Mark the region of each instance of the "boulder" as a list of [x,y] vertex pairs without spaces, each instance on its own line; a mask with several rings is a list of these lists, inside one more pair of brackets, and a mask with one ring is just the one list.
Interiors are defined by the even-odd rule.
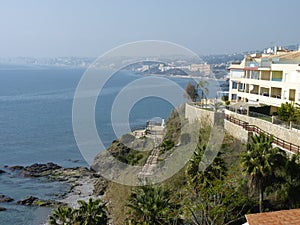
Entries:
[[20,170],[23,170],[25,168],[22,166],[12,166],[8,168],[12,171]]
[[22,166],[13,166],[8,168],[12,171],[20,171],[20,175],[26,177],[35,177],[46,176],[52,173],[52,171],[59,169],[63,168],[62,167],[54,163],[50,162],[49,163],[43,164],[36,163],[29,166],[24,167]]
[[0,206],[0,211],[4,211],[8,209],[5,208]]
[[0,202],[12,202],[14,199],[1,194],[0,197]]
[[17,201],[17,204],[21,205],[30,206],[38,206],[42,207],[49,206],[54,206],[63,205],[65,204],[52,200],[43,200],[33,196],[29,196],[21,200]]
[[0,174],[7,173],[5,171],[0,169]]
[[105,192],[108,184],[107,180],[102,177],[100,177],[95,181],[93,187],[94,185],[93,194],[96,195],[104,195]]
[[34,201],[38,200],[38,198],[33,196],[29,196],[21,200],[17,201],[17,204],[22,205],[32,206],[34,202]]
[[46,171],[50,171],[62,168],[62,167],[54,163],[50,162],[45,164],[40,164],[36,163],[29,166],[27,166],[24,168],[24,172],[28,173],[29,175],[36,176],[40,176],[38,175]]

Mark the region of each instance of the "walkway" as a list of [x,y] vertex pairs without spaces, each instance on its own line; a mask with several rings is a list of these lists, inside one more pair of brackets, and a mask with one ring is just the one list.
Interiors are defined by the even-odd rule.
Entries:
[[258,133],[263,133],[268,137],[273,136],[273,144],[278,147],[286,151],[290,152],[294,154],[300,153],[300,146],[296,145],[281,139],[269,133],[254,125],[249,125],[249,123],[243,121],[226,114],[225,116],[225,120],[226,120],[237,125],[242,127],[250,134],[255,133],[260,134]]
[[154,168],[156,167],[158,160],[159,154],[159,150],[160,152],[159,146],[163,139],[163,127],[159,126],[151,126],[150,133],[150,134],[146,136],[150,137],[154,142],[154,148],[148,158],[139,175],[139,177],[145,181],[146,178],[153,176]]

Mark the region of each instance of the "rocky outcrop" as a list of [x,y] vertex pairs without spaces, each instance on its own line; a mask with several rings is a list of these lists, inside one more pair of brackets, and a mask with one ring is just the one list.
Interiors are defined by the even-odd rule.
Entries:
[[87,177],[92,176],[93,172],[88,169],[84,167],[78,167],[74,168],[64,168],[47,171],[41,173],[40,176],[46,177],[50,180],[57,181],[64,181],[70,183],[76,182],[79,179],[83,177]]
[[17,171],[22,170],[25,168],[22,166],[10,166],[12,167],[5,166],[5,167],[10,169],[12,171]]
[[[48,200],[42,200],[37,198],[33,196],[29,196],[24,199],[17,201],[17,204],[29,206],[52,206],[57,205],[59,201],[61,205],[62,204],[67,204],[70,202],[77,202],[78,199],[86,197],[85,195],[90,196],[94,195],[95,196],[103,195],[106,188],[107,184],[106,180],[95,173],[95,172],[84,167],[67,168],[63,168],[56,164],[50,162],[45,164],[35,164],[28,166],[18,166],[6,167],[10,170],[19,175],[23,177],[30,177],[37,178],[41,177],[45,178],[49,181],[57,181],[66,183],[70,185],[69,189],[65,193],[61,195],[62,199],[58,201]],[[63,200],[67,198],[66,202]]]
[[32,176],[40,176],[43,172],[56,170],[57,169],[61,169],[62,167],[54,163],[50,162],[45,164],[41,164],[35,163],[37,164],[32,164],[31,166],[27,166],[24,168],[24,172],[25,171]]
[[21,205],[25,205],[30,206],[32,205],[34,201],[38,200],[38,198],[33,196],[29,196],[21,200],[17,201],[17,204]]
[[50,180],[59,181],[69,181],[71,182],[83,176],[89,176],[92,172],[88,169],[84,167],[67,168],[63,168],[55,163],[49,162],[50,163],[42,164],[38,164],[38,163],[30,165],[25,167],[21,166],[14,166],[8,168],[11,169],[9,170],[20,173],[18,174],[25,177],[44,177]]
[[5,171],[0,169],[0,174],[2,174],[7,173]]
[[108,184],[108,181],[105,179],[101,177],[98,177],[96,181],[94,183],[94,187],[93,194],[96,195],[104,195],[106,189]]
[[40,164],[36,163],[29,166],[24,167],[22,166],[13,166],[8,168],[12,171],[19,171],[21,175],[25,176],[26,177],[38,177],[45,176],[45,175],[48,171],[49,173],[53,171],[54,170],[61,169],[62,167],[54,163],[50,162],[45,164]]
[[10,202],[11,202],[15,199],[6,196],[2,194],[0,196],[0,202],[7,202],[5,203]]
[[30,206],[49,206],[47,207],[53,206],[62,205],[62,203],[56,201],[50,200],[42,200],[36,197],[32,196],[29,196],[21,200],[17,201],[17,204],[21,205]]
[[4,211],[8,209],[5,208],[0,206],[0,211]]

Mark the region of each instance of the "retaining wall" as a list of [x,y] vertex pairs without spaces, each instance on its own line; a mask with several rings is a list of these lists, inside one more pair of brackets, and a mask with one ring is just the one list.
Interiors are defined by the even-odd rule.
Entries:
[[224,128],[230,135],[239,140],[243,143],[246,143],[248,141],[249,135],[248,131],[247,131],[242,127],[230,122],[226,120],[224,120]]
[[300,146],[300,133],[296,131],[280,126],[264,120],[235,113],[228,110],[226,110],[225,113],[233,117],[249,123],[249,125],[255,125],[265,131],[281,139],[296,145]]
[[211,125],[215,124],[214,123],[215,114],[213,111],[209,111],[204,109],[202,109],[196,106],[186,103],[185,108],[185,118],[187,118],[188,119],[190,123],[192,123],[196,121],[200,121],[201,122],[203,120],[207,121]]

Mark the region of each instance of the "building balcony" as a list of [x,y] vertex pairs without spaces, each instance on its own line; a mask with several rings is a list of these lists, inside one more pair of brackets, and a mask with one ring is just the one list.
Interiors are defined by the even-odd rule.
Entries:
[[281,104],[286,102],[286,100],[281,99],[281,96],[271,96],[271,98],[269,93],[265,93],[262,95],[258,95],[258,93],[251,92],[253,93],[238,92],[238,97],[248,99],[248,101],[254,102],[258,102],[262,104],[274,106],[279,107],[281,106]]
[[285,100],[280,99],[282,98],[278,98],[263,96],[259,96],[259,103],[273,106],[280,107],[282,103],[284,103],[287,101]]

